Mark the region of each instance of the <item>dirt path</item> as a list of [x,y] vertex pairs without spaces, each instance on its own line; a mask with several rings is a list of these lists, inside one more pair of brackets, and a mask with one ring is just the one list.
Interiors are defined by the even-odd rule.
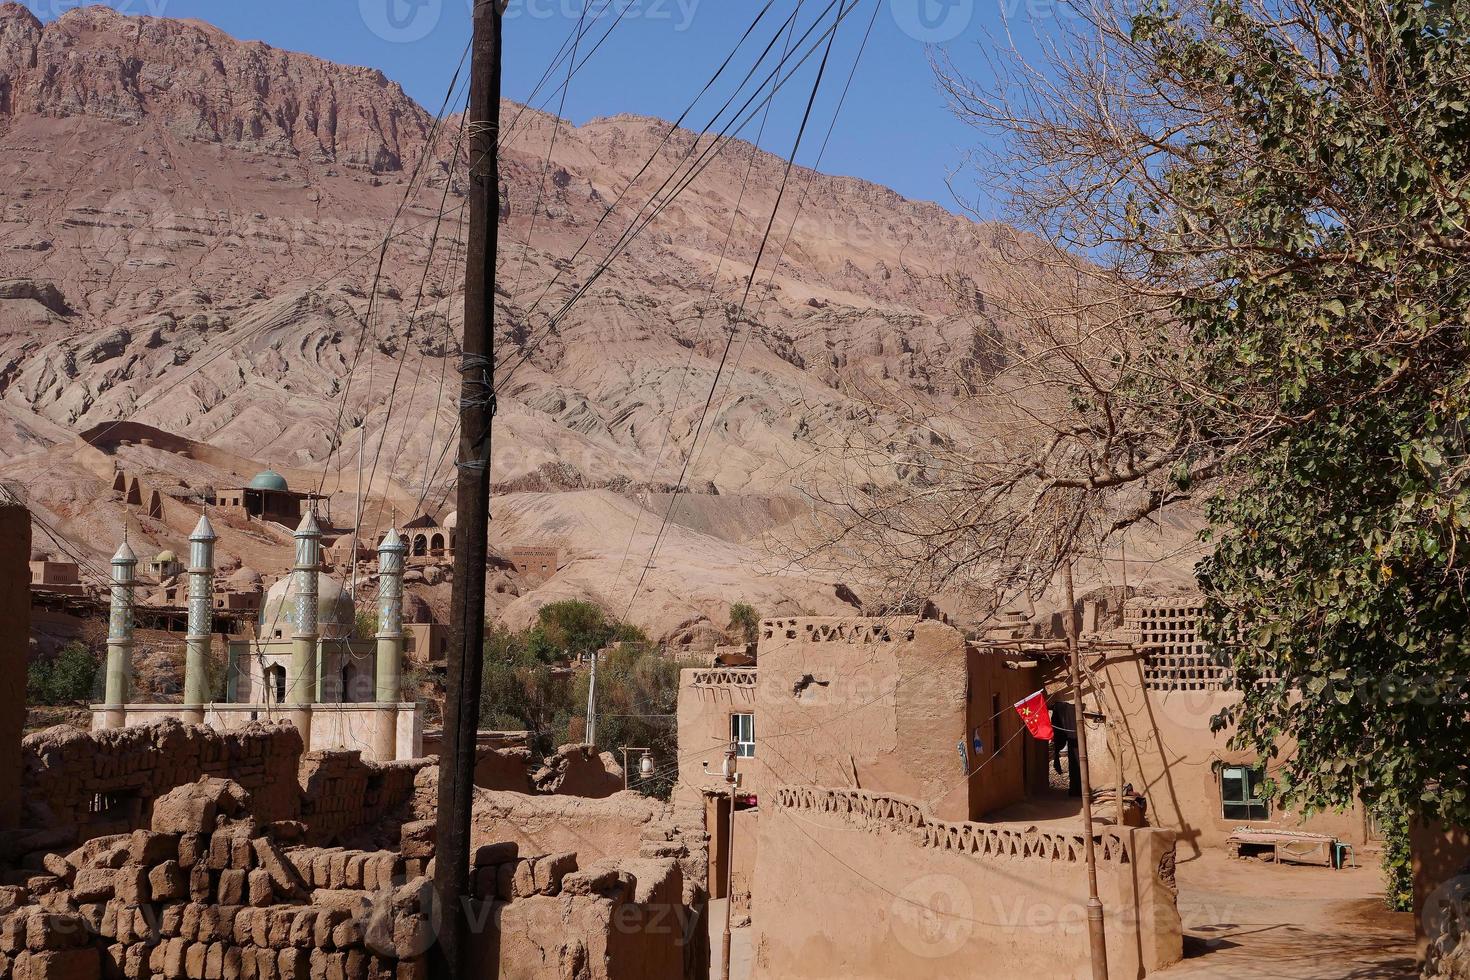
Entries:
[[1179,866],[1179,906],[1186,933],[1184,962],[1158,975],[1173,980],[1267,980],[1394,980],[1416,977],[1412,915],[1387,911],[1383,905],[1380,873],[1376,867],[1336,870],[1236,861],[1212,854]]

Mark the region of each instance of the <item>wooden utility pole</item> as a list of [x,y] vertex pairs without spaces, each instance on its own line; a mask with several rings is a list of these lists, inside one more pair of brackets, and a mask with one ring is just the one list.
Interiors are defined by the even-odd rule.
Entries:
[[1072,563],[1069,558],[1063,566],[1067,635],[1071,664],[1071,677],[1076,731],[1077,761],[1081,785],[1084,846],[1089,895],[1087,914],[1093,980],[1108,980],[1107,955],[1103,907],[1098,894],[1097,872],[1092,810],[1092,792],[1089,770],[1081,676],[1081,657]]
[[726,779],[729,784],[729,815],[727,823],[725,911],[721,952],[722,970],[719,980],[730,980],[732,944],[732,915],[734,896],[733,888],[734,872],[734,855],[733,850],[737,793],[740,781],[738,770],[738,745],[732,740],[726,752]]
[[431,976],[443,980],[475,975],[470,966],[469,867],[470,823],[482,677],[490,487],[491,427],[494,414],[494,306],[499,207],[498,142],[501,86],[502,0],[475,0],[472,75],[466,127],[469,138],[469,237],[467,242],[457,481],[458,542],[455,553],[450,644],[448,648],[444,734],[439,766],[435,887],[440,917],[438,940],[429,957]]

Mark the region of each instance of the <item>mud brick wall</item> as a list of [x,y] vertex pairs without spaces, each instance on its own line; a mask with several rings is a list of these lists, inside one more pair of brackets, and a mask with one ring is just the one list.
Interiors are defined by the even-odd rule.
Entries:
[[[172,980],[310,980],[321,976],[351,980],[418,980],[427,976],[424,956],[434,939],[425,901],[432,888],[427,878],[403,881],[397,854],[326,854],[318,849],[283,850],[279,838],[304,829],[291,821],[263,831],[238,784],[205,779],[159,799],[149,829],[95,839],[67,854],[45,853],[39,863],[44,868],[18,886],[0,887],[0,978],[88,980],[163,977]],[[316,880],[358,883],[354,890],[315,887]],[[329,868],[323,880],[314,872],[318,866]]]
[[297,818],[301,809],[296,777],[303,744],[290,725],[260,723],[229,733],[169,720],[156,725],[88,733],[76,728],[58,727],[26,737],[22,743],[25,826],[77,829],[77,841],[148,826],[154,800],[175,788],[196,781],[202,775],[232,779],[251,794],[254,816],[263,823]]
[[416,777],[420,770],[432,764],[432,760],[407,760],[385,763],[363,761],[359,751],[309,751],[300,761],[299,779],[302,796],[302,820],[307,826],[308,841],[317,844],[334,843],[374,825],[407,802],[414,793]]

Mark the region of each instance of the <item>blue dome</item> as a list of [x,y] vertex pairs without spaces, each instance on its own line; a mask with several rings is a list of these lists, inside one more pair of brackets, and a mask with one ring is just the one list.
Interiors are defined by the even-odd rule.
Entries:
[[274,470],[266,470],[253,477],[247,486],[252,489],[275,491],[285,492],[289,489],[286,479]]

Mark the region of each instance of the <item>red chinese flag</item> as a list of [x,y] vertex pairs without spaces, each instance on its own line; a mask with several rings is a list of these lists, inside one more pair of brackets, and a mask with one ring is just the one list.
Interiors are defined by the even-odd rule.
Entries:
[[1044,691],[1039,691],[1015,704],[1017,710],[1031,735],[1038,740],[1049,741],[1053,739],[1054,733],[1045,699]]

